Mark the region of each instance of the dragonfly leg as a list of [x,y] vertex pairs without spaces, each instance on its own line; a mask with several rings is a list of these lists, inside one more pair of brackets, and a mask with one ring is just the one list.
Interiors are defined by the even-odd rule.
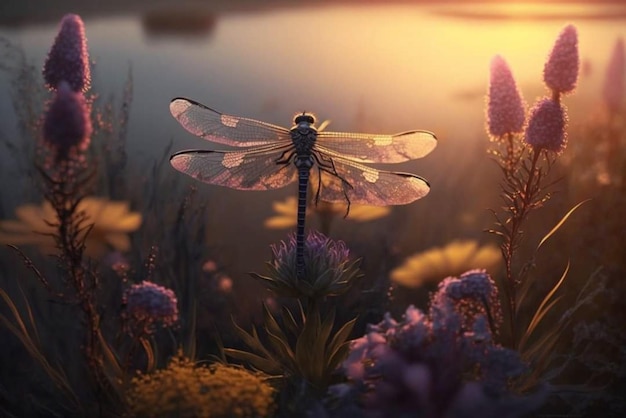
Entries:
[[350,208],[351,203],[346,188],[353,189],[354,187],[337,172],[333,159],[329,157],[322,155],[318,155],[315,153],[312,154],[315,159],[317,163],[318,171],[318,189],[316,195],[316,206],[318,204],[321,188],[321,170],[331,175],[336,177],[341,180],[342,187],[342,191],[345,199],[347,203],[347,209],[344,218],[347,218]]
[[[275,160],[276,164],[283,165],[289,164],[291,161],[296,151],[284,150],[279,157]],[[289,154],[286,153],[290,152],[289,153]]]
[[321,170],[319,166],[320,165],[317,166],[318,172],[318,182],[317,189],[315,197],[315,204],[317,207],[320,198],[320,194],[322,185],[321,178]]

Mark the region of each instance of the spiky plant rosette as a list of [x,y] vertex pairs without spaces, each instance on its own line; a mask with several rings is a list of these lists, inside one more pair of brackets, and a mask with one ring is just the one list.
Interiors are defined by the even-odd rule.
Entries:
[[343,241],[335,241],[316,231],[311,231],[306,237],[304,255],[305,268],[303,277],[298,279],[297,268],[297,246],[295,234],[291,234],[287,240],[271,246],[273,256],[271,261],[267,263],[269,273],[266,277],[255,273],[251,273],[252,277],[262,280],[265,285],[278,296],[319,299],[328,296],[337,296],[347,291],[353,279],[359,276],[359,269],[360,259],[350,261],[349,250]]

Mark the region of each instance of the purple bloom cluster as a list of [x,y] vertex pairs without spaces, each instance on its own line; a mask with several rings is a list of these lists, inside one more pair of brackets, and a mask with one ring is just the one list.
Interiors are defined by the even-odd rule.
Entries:
[[46,143],[57,151],[57,156],[64,157],[72,149],[83,151],[89,146],[92,130],[92,126],[90,116],[89,108],[82,93],[73,91],[67,82],[62,81],[59,85],[54,98],[50,104],[44,117],[43,128],[43,138]]
[[566,123],[567,119],[564,107],[559,103],[549,98],[542,98],[533,107],[530,112],[529,122],[525,132],[525,142],[536,149],[544,149],[558,153],[565,149],[566,143]]
[[547,86],[555,93],[561,94],[570,92],[575,89],[579,70],[578,38],[576,27],[570,24],[563,29],[558,38],[544,67],[544,80]]
[[492,59],[491,66],[488,100],[488,108],[487,117],[489,133],[495,137],[501,137],[509,133],[514,133],[522,131],[525,119],[525,111],[523,101],[511,71],[507,63],[501,56],[497,55]]
[[59,31],[49,52],[43,68],[43,75],[47,86],[51,89],[58,89],[59,85],[62,81],[66,81],[72,90],[76,92],[89,90],[91,79],[87,43],[84,24],[80,16],[73,14],[67,14],[62,18]]
[[431,301],[431,308],[444,311],[451,308],[459,314],[462,320],[462,326],[466,331],[474,328],[476,320],[490,318],[494,333],[502,322],[501,308],[497,287],[491,276],[481,269],[475,269],[464,273],[458,278],[450,276],[439,283],[438,291],[433,294]]
[[152,333],[154,324],[160,324],[165,327],[173,326],[178,320],[177,298],[173,291],[149,281],[143,281],[142,283],[133,285],[124,292],[123,301],[126,307],[125,316],[135,324],[141,326],[143,332]]
[[492,310],[499,310],[499,304],[495,304],[497,294],[492,280],[483,270],[473,270],[457,278],[451,278],[433,295],[428,315],[410,305],[400,322],[396,321],[388,314],[379,324],[369,325],[367,334],[351,343],[351,350],[342,367],[354,388],[359,388],[361,401],[368,417],[403,416],[429,417],[436,416],[470,417],[472,413],[481,412],[480,416],[514,417],[521,416],[543,403],[543,394],[524,398],[515,395],[509,387],[510,380],[522,374],[526,369],[517,352],[499,346],[494,343],[486,315],[477,312],[469,329],[464,325],[463,312],[457,305],[464,300],[485,299],[493,303]]
[[[564,150],[566,143],[566,135],[565,131],[567,119],[565,108],[560,104],[560,96],[575,89],[579,70],[579,60],[577,30],[573,25],[568,25],[562,30],[544,67],[544,81],[552,91],[552,97],[539,99],[530,112],[524,135],[525,142],[536,150],[546,150],[558,153]],[[510,69],[502,57],[496,56],[492,59],[488,99],[487,118],[489,134],[497,139],[507,134],[522,132],[525,118],[524,105]],[[615,103],[621,101],[621,93],[606,92],[611,89],[605,87],[606,103]],[[610,77],[615,80],[607,83],[624,86],[623,75]],[[622,55],[617,54],[615,67],[619,67],[620,61],[623,74],[623,44]],[[621,70],[614,70],[615,74]]]

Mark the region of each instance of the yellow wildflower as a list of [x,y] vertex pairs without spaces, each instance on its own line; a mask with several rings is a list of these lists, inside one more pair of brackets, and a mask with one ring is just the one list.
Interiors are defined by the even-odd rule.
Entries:
[[[273,203],[273,208],[277,215],[269,218],[265,220],[264,224],[266,228],[275,229],[284,229],[296,226],[297,204],[297,199],[294,197],[290,197],[282,201],[277,201]],[[347,219],[359,222],[365,222],[381,218],[388,215],[391,209],[388,207],[381,207],[351,204]],[[317,205],[310,203],[310,208],[319,216],[322,223],[335,216],[344,216],[347,209],[347,203],[332,203],[323,201],[319,201]]]
[[218,363],[209,366],[198,365],[180,353],[177,357],[173,358],[167,367],[148,375],[140,375],[132,379],[127,398],[131,416],[158,418],[163,417],[232,418],[255,417],[270,417],[274,409],[274,390],[261,374],[251,372],[239,367],[230,366]]
[[[85,255],[96,258],[102,255],[112,248],[119,251],[128,251],[130,247],[130,239],[128,234],[138,229],[142,221],[142,217],[140,213],[130,211],[128,202],[110,201],[105,198],[95,197],[87,197],[82,199],[77,208],[77,212],[84,212],[85,216],[84,227],[93,224],[85,243]],[[57,251],[53,237],[49,235],[57,232],[55,225],[58,221],[58,217],[52,206],[47,200],[41,206],[29,204],[18,207],[15,212],[17,220],[0,220],[0,243],[19,245],[34,245],[38,247],[45,253],[53,253]]]
[[435,247],[423,252],[415,254],[407,258],[403,264],[391,272],[391,280],[403,286],[415,288],[419,287],[426,283],[436,283],[450,276],[457,276],[469,270],[481,268],[493,273],[498,270],[502,261],[500,249],[493,245],[487,245],[480,247],[476,241],[468,240],[455,240],[443,247]]

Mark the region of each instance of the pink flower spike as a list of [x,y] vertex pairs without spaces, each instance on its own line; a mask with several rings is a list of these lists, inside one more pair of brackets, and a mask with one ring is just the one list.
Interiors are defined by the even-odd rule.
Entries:
[[43,137],[44,141],[57,151],[58,157],[63,158],[67,155],[68,151],[73,148],[82,151],[86,150],[90,142],[90,137],[92,133],[92,127],[89,109],[82,93],[73,91],[67,82],[62,81],[59,85],[55,96],[48,108],[44,117],[43,128]]
[[566,138],[565,127],[567,119],[563,106],[549,98],[542,98],[533,107],[530,112],[529,122],[525,134],[525,141],[531,146],[536,149],[544,149],[559,153],[566,147]]
[[500,137],[508,133],[522,132],[525,119],[525,115],[524,104],[511,71],[505,60],[501,56],[497,55],[492,60],[491,65],[489,89],[488,102],[488,112],[487,116],[489,133],[495,137]]
[[47,87],[52,90],[57,89],[61,81],[65,81],[69,84],[73,91],[86,91],[90,88],[91,79],[87,46],[87,40],[84,25],[80,16],[73,14],[67,14],[61,19],[60,28],[47,57],[43,69],[43,74]]
[[626,69],[624,43],[623,38],[618,38],[614,46],[610,60],[606,70],[606,74],[602,92],[605,103],[610,112],[616,113],[621,109],[624,96]]
[[555,93],[561,94],[571,92],[576,86],[579,69],[578,36],[576,27],[570,24],[564,28],[560,34],[544,67],[544,80],[547,86]]

